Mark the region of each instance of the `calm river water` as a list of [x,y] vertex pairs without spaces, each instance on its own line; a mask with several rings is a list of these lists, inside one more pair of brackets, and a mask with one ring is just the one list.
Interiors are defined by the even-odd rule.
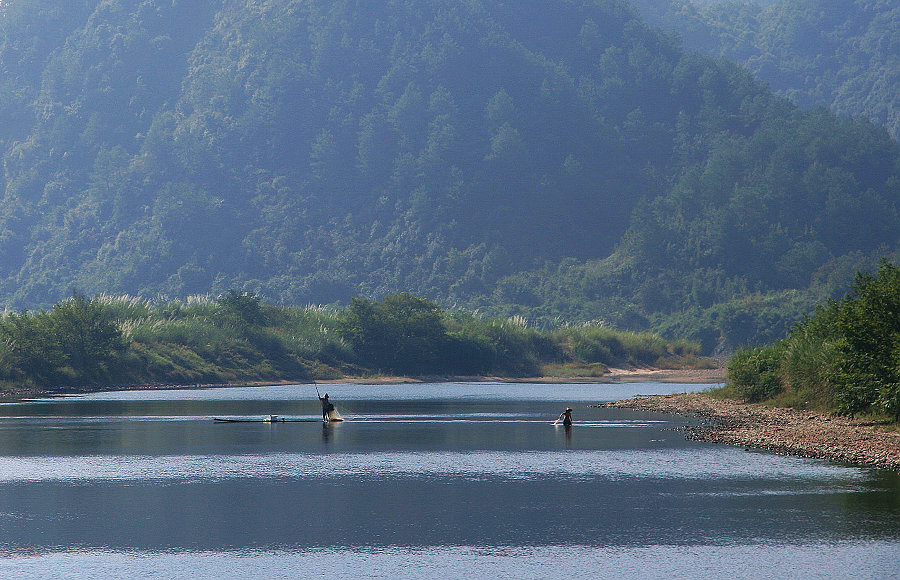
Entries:
[[[105,393],[0,405],[0,577],[188,577],[526,578],[567,575],[590,577],[836,577],[892,578],[900,576],[900,481],[896,474],[685,440],[679,428],[691,419],[625,410],[590,408],[589,404],[644,394],[699,390],[705,386],[642,383],[574,385],[456,383],[376,386],[339,384],[325,387],[347,421],[323,427],[313,385]],[[296,422],[218,423],[213,417],[259,419],[272,412]],[[552,422],[567,405],[573,407],[576,424],[568,430]]]

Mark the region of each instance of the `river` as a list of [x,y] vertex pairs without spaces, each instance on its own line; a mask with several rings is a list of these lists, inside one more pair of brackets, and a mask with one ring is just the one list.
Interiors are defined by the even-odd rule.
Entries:
[[[835,577],[890,578],[900,576],[900,479],[897,474],[686,440],[679,428],[694,419],[643,412],[590,407],[594,403],[638,395],[701,390],[709,385],[440,383],[397,385],[332,384],[325,387],[346,421],[324,426],[313,385],[97,393],[0,405],[0,577],[249,577],[427,578],[446,577],[529,578],[562,575],[597,577]],[[552,422],[566,406],[573,407],[575,424],[570,430]],[[290,422],[214,422],[214,417],[257,420],[274,413]]]

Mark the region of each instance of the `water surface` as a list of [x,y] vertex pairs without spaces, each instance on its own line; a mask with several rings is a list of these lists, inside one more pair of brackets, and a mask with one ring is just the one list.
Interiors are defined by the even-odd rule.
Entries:
[[[593,403],[644,394],[698,390],[705,386],[643,383],[574,385],[455,383],[398,385],[328,385],[326,389],[347,421],[323,427],[314,387],[310,385],[105,393],[0,405],[0,574],[51,577],[78,570],[92,575],[184,577],[313,576],[322,571],[337,577],[460,577],[478,574],[521,578],[556,574],[605,575],[782,577],[796,571],[819,577],[893,577],[900,574],[900,487],[896,474],[685,440],[680,428],[691,419],[647,412],[589,407]],[[213,417],[256,419],[275,413],[292,422],[215,423]],[[566,405],[575,408],[576,425],[569,430],[552,423]]]

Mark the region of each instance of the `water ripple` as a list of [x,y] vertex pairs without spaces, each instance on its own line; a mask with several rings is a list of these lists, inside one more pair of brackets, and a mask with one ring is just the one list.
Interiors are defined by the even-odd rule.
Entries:
[[820,460],[797,459],[764,454],[749,454],[738,449],[724,448],[706,448],[694,450],[623,450],[502,452],[498,451],[448,452],[399,452],[335,454],[285,453],[234,455],[210,455],[126,456],[110,455],[43,457],[0,457],[0,482],[123,480],[204,480],[243,478],[290,478],[393,477],[542,479],[551,478],[598,478],[612,480],[639,478],[700,480],[711,479],[819,479],[852,481],[864,477],[864,470],[836,466]]
[[696,577],[779,578],[793,577],[838,578],[895,578],[900,568],[896,558],[897,542],[841,542],[800,545],[712,545],[627,547],[555,546],[470,546],[413,548],[401,546],[384,548],[240,551],[228,552],[125,553],[110,551],[59,552],[26,556],[5,556],[0,562],[0,573],[7,577],[30,577],[39,578],[71,576],[73,570],[90,577],[149,577],[186,578],[206,577],[213,578],[297,578],[304,571],[331,578],[381,578],[402,579],[445,577],[538,578],[550,575],[565,577],[627,577],[692,578]]

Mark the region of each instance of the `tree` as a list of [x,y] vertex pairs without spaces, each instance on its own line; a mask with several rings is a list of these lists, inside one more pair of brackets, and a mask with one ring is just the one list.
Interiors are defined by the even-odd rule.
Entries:
[[876,275],[861,273],[857,275],[852,295],[837,307],[836,323],[841,338],[838,349],[842,360],[838,374],[838,387],[836,395],[839,411],[853,415],[876,405],[900,422],[900,267],[883,261]]
[[43,385],[48,385],[58,378],[58,369],[65,363],[66,355],[53,333],[49,332],[48,316],[46,312],[32,314],[24,312],[5,315],[0,322],[0,336],[2,336],[2,349],[0,357],[0,371],[5,378],[28,381]]
[[7,315],[0,322],[0,332],[4,345],[1,368],[4,376],[30,381],[45,387],[63,384],[76,385],[90,384],[109,378],[119,356],[126,350],[126,343],[119,328],[105,313],[97,299],[89,299],[79,292],[74,291],[70,298],[57,304],[50,310],[32,314],[27,312]]
[[375,303],[355,297],[348,308],[340,330],[342,337],[352,345],[362,364],[379,370],[405,374],[418,374],[440,370],[445,366],[442,360],[442,350],[449,340],[442,320],[440,308],[436,304],[407,292],[386,295],[381,303]]
[[121,332],[114,322],[105,315],[97,299],[88,299],[84,294],[73,290],[72,297],[55,305],[49,315],[48,329],[52,336],[52,340],[58,343],[65,356],[65,361],[75,372],[75,381],[81,383],[91,382],[106,377],[118,355],[124,351],[126,346]]
[[260,325],[265,324],[266,320],[265,314],[262,311],[260,298],[256,294],[247,292],[241,293],[231,288],[225,295],[221,296],[217,299],[217,303],[222,310],[226,317],[231,318],[244,323]]

